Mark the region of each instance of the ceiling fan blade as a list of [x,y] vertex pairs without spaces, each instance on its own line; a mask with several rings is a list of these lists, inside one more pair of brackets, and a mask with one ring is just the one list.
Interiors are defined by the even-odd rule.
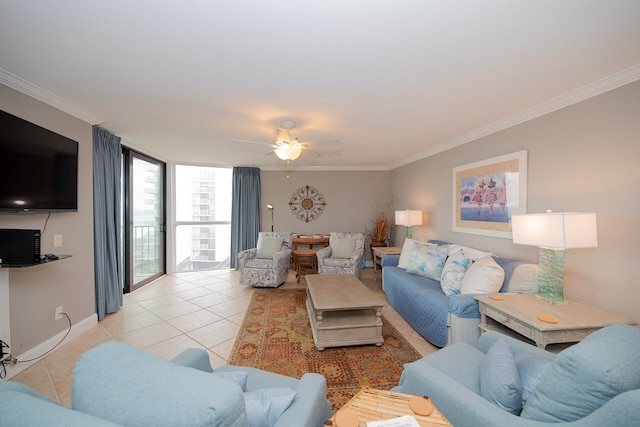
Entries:
[[307,148],[303,150],[303,153],[308,154],[314,157],[322,157],[322,154],[319,152],[312,149]]
[[304,144],[318,147],[320,146],[324,147],[340,145],[341,144],[341,140],[337,139],[329,139],[325,140],[312,140],[300,142],[302,144]]
[[247,143],[263,145],[269,146],[275,148],[274,144],[270,143],[254,141],[243,140],[235,139],[230,139],[230,141],[234,142]]

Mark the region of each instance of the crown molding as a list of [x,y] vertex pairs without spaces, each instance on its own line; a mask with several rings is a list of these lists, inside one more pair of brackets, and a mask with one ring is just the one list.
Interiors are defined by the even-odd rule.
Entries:
[[300,171],[361,171],[388,171],[391,169],[387,166],[302,166],[298,167],[294,166],[289,166],[289,169],[283,169],[282,167],[274,166],[258,166],[261,170],[268,171],[293,172]]
[[633,82],[640,79],[640,63],[629,68],[581,87],[537,106],[498,121],[415,155],[389,165],[390,170],[409,164],[465,144],[525,122],[569,106]]
[[0,83],[42,102],[71,115],[81,120],[90,124],[99,124],[105,122],[102,118],[81,107],[44,89],[29,82],[1,68],[0,69]]

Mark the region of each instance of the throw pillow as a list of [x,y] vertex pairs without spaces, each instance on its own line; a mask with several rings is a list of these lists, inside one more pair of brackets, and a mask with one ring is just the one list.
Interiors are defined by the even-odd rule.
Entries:
[[536,388],[543,374],[548,370],[552,363],[550,359],[530,354],[518,354],[514,356],[522,385],[522,406],[524,407],[528,399]]
[[331,258],[340,258],[344,259],[349,258],[352,256],[355,250],[356,238],[336,238],[331,240],[330,244],[331,250]]
[[267,236],[259,236],[257,244],[257,251],[256,258],[267,259],[273,258],[273,255],[281,250],[282,245],[283,241],[283,237]]
[[296,395],[295,390],[288,388],[264,388],[253,391],[244,393],[245,405],[250,427],[270,427],[274,426],[279,417],[288,409]]
[[522,385],[513,354],[510,347],[504,339],[499,339],[492,346],[487,353],[485,358],[482,363],[480,375],[480,391],[481,396],[502,409],[516,415],[519,415],[522,405]]
[[471,259],[464,250],[460,249],[459,251],[449,256],[446,261],[441,274],[440,284],[443,292],[448,296],[455,295],[460,293],[460,287],[465,273],[473,261]]
[[460,294],[481,293],[487,293],[498,292],[502,286],[505,274],[503,269],[495,262],[491,256],[486,256],[474,262],[468,269],[463,278],[460,289]]
[[416,245],[431,246],[435,246],[434,244],[426,242],[422,242],[407,238],[406,238],[404,242],[400,257],[397,266],[400,268],[407,269],[412,254]]
[[212,373],[215,377],[224,379],[229,380],[234,382],[240,386],[243,392],[246,391],[246,385],[247,381],[248,373],[243,371],[226,371],[222,372],[214,372]]
[[464,250],[469,257],[474,261],[475,261],[486,256],[490,256],[494,255],[494,254],[476,249],[456,244],[450,244],[449,255],[452,255],[460,250]]
[[553,362],[549,370],[541,379],[538,385],[524,407],[521,416],[528,419],[551,423],[576,421],[583,418],[602,406],[614,397],[624,392],[640,388],[640,363],[638,363],[638,348],[640,348],[640,330],[632,326],[619,324],[604,328],[592,333],[579,343],[560,352]]
[[443,268],[447,258],[448,252],[448,245],[435,246],[417,245],[412,253],[406,272],[427,277],[439,282]]

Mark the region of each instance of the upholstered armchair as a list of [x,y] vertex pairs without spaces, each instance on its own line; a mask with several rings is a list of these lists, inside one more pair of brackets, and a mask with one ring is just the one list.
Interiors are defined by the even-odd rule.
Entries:
[[298,379],[254,368],[226,365],[213,370],[206,349],[187,348],[170,362],[121,342],[111,341],[85,352],[77,362],[73,374],[71,408],[63,407],[25,385],[10,381],[0,381],[0,425],[7,427],[40,426],[91,427],[144,426],[240,427],[269,425],[275,427],[322,427],[323,421],[331,416],[331,405],[326,396],[326,380],[321,374],[307,372]]
[[286,281],[290,264],[290,260],[292,248],[292,233],[288,232],[260,232],[258,238],[257,247],[243,251],[238,254],[240,274],[240,283],[247,286],[260,287],[278,287]]
[[352,274],[358,278],[361,278],[362,261],[364,254],[365,237],[363,233],[351,232],[331,232],[330,237],[329,246],[321,249],[316,252],[318,263],[318,274]]

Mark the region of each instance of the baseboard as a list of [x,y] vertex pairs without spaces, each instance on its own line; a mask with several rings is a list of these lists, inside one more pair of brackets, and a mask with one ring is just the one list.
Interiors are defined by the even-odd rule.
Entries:
[[[42,355],[53,348],[66,334],[67,330],[65,329],[51,338],[20,355],[13,355],[18,361],[23,360],[29,360]],[[97,325],[97,314],[94,314],[78,322],[72,326],[68,336],[64,340],[56,349],[57,350],[78,336]],[[23,363],[19,362],[13,365],[5,365],[7,373],[5,379],[7,380],[18,374],[42,359],[40,358],[31,362],[27,362]]]

